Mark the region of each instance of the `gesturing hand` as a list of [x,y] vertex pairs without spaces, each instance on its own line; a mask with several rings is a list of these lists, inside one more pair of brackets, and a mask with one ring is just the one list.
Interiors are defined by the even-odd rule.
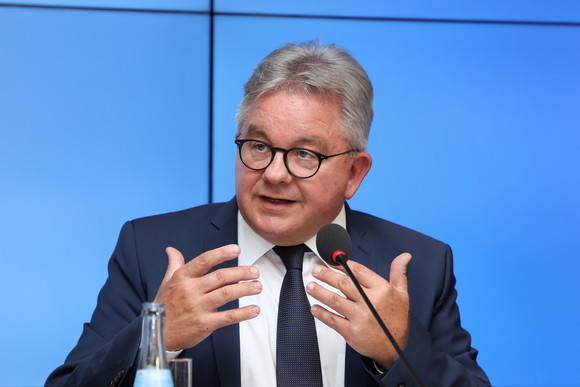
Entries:
[[186,264],[183,255],[176,249],[169,246],[166,250],[168,257],[168,268],[154,301],[165,303],[166,318],[165,322],[166,344],[168,350],[179,350],[195,346],[207,337],[215,330],[221,327],[256,317],[260,311],[259,307],[255,305],[220,312],[216,309],[230,301],[241,297],[260,293],[263,285],[256,279],[260,276],[258,269],[253,266],[240,266],[220,269],[207,274],[213,267],[223,262],[236,258],[241,253],[238,245],[228,245],[203,253]]
[[[398,354],[385,335],[350,278],[345,274],[334,271],[322,266],[318,266],[313,271],[313,276],[339,290],[343,293],[345,297],[324,288],[314,282],[308,283],[307,292],[322,303],[338,313],[334,313],[317,304],[312,307],[312,312],[314,316],[343,336],[348,344],[359,353],[372,359],[388,369],[398,358]],[[409,317],[409,301],[406,272],[407,266],[411,259],[411,254],[403,253],[392,261],[389,282],[363,265],[353,261],[347,263],[371,302],[400,347],[404,348],[406,342]]]

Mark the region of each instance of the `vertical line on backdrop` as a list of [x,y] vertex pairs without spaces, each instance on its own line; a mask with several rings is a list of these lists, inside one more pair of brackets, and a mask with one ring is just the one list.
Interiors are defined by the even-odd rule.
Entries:
[[214,76],[213,65],[214,67],[214,1],[210,0],[209,5],[210,5],[209,14],[209,112],[208,110],[209,118],[209,131],[208,174],[209,172],[208,181],[208,202],[213,203],[213,128],[213,98]]

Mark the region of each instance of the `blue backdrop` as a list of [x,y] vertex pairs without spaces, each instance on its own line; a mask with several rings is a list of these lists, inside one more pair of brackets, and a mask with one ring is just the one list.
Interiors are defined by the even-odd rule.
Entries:
[[580,339],[575,322],[580,317],[578,276],[580,241],[580,5],[575,1],[410,1],[286,1],[86,0],[79,9],[77,0],[0,2],[0,243],[2,247],[0,285],[4,308],[0,322],[0,386],[38,386],[65,359],[94,308],[97,294],[106,277],[106,265],[122,223],[126,220],[232,198],[235,114],[245,80],[262,57],[284,43],[314,39],[347,47],[368,72],[375,87],[375,119],[371,131],[369,151],[375,164],[350,205],[426,233],[450,244],[454,250],[462,323],[472,334],[480,362],[495,386],[579,386],[576,369]]

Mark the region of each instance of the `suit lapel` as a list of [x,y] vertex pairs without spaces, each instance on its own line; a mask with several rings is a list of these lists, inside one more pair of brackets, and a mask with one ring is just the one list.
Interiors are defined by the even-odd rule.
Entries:
[[347,230],[351,238],[353,248],[353,252],[349,258],[364,265],[374,271],[377,265],[377,260],[372,258],[375,256],[375,247],[366,237],[368,236],[365,225],[360,220],[356,213],[352,211],[348,205],[346,205]]
[[352,254],[349,258],[362,264],[376,273],[388,279],[388,275],[390,270],[390,260],[394,259],[382,250],[387,250],[387,246],[381,246],[380,242],[371,237],[367,230],[367,225],[362,220],[359,214],[353,211],[346,204],[347,230],[352,240],[353,250]]
[[[221,386],[241,386],[239,330],[239,324],[233,324],[220,328],[211,335],[219,376]],[[237,243],[237,204],[235,198],[222,206],[212,221],[205,239],[205,243],[204,247],[205,251],[229,244],[233,244]],[[238,260],[234,259],[223,263],[215,267],[214,270],[229,267],[234,267],[238,265]],[[217,309],[223,311],[231,309],[238,308],[238,301],[234,300]]]
[[[381,246],[376,246],[368,235],[365,224],[361,220],[357,213],[352,211],[347,204],[345,204],[347,224],[347,230],[351,238],[353,249],[350,259],[363,265],[377,273],[384,275],[384,264],[377,259],[380,255],[375,251]],[[376,386],[374,379],[368,373],[363,363],[361,355],[354,350],[351,346],[347,344],[345,358],[345,387]]]

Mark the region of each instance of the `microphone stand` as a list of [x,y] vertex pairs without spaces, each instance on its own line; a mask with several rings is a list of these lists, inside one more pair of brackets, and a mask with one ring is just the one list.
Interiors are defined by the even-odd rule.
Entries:
[[336,260],[345,270],[357,289],[387,337],[406,366],[417,383],[421,387],[425,387],[425,386],[413,368],[401,349],[379,315],[349,267],[346,262],[346,256],[342,254],[337,254]]

